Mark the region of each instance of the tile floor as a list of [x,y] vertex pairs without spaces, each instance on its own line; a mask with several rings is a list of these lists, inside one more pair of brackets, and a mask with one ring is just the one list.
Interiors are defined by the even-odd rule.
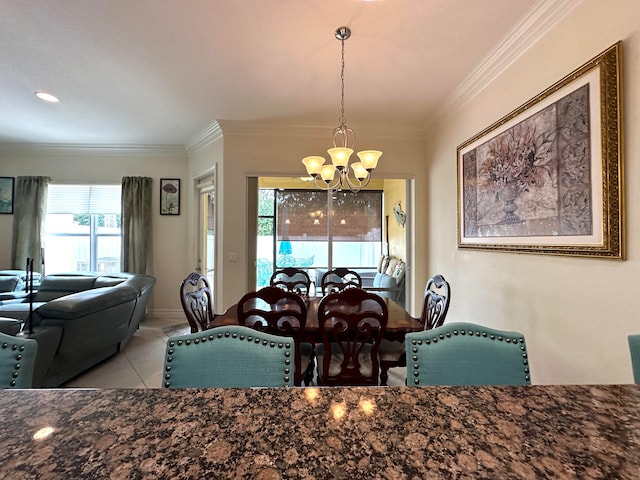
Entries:
[[[66,383],[63,387],[78,388],[161,388],[162,374],[167,337],[163,329],[180,323],[185,320],[179,318],[161,319],[153,317],[147,317],[131,340],[121,352]],[[394,368],[389,371],[389,385],[405,385],[406,370],[402,368]]]

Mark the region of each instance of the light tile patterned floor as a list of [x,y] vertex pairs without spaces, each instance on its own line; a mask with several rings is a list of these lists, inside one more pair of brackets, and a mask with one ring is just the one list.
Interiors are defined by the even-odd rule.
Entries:
[[[68,382],[63,386],[71,388],[161,388],[162,374],[167,337],[163,329],[180,323],[184,319],[163,319],[148,317],[141,325],[139,329],[121,353],[110,358]],[[405,368],[394,368],[389,371],[389,385],[404,385],[406,373]]]

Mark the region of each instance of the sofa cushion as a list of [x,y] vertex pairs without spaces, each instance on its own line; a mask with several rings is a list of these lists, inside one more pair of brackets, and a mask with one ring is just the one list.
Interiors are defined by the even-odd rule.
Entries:
[[385,274],[381,273],[377,273],[374,278],[373,285],[374,288],[393,288],[397,287],[395,280],[392,276]]
[[404,278],[406,269],[406,265],[404,262],[400,261],[396,266],[396,267],[392,275],[397,285],[398,284],[399,285]]
[[11,292],[19,290],[19,286],[21,285],[20,277],[16,275],[14,276],[6,275],[2,275],[0,278],[0,292]]
[[[4,288],[0,286],[0,292],[15,291],[22,291],[26,290],[27,286],[27,270],[12,270],[0,270],[0,285],[5,278],[17,278],[17,282],[14,288],[10,290]],[[40,272],[33,272],[33,283],[34,289],[39,287],[41,276]]]
[[94,288],[96,279],[96,275],[86,274],[54,274],[45,276],[41,283],[37,293],[36,293],[34,301],[41,302],[46,302],[60,297]]
[[391,276],[395,271],[397,264],[402,260],[400,260],[396,258],[391,258],[389,261],[388,265],[384,273]]
[[43,318],[54,317],[60,319],[71,319],[80,317],[111,308],[124,303],[137,299],[139,293],[135,288],[122,286],[122,288],[104,287],[92,289],[68,295],[48,302],[39,307],[38,314]]
[[390,259],[391,258],[387,255],[382,254],[380,257],[377,268],[377,272],[382,273],[384,273],[388,265]]

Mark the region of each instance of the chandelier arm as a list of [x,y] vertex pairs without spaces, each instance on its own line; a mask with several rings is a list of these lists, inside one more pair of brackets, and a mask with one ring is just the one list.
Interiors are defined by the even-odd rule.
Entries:
[[346,183],[348,187],[352,192],[356,193],[360,190],[364,188],[369,184],[371,177],[370,173],[363,182],[356,177],[353,179],[351,179],[348,174],[350,169],[346,169],[345,175],[344,175]]
[[323,190],[326,190],[335,191],[336,187],[340,186],[340,177],[338,174],[337,178],[335,178],[333,182],[328,183],[321,179],[321,177],[314,177],[315,186]]

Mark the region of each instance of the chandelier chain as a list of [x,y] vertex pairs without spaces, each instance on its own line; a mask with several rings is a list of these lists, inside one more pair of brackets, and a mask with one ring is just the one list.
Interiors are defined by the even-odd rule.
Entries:
[[345,56],[344,51],[345,53],[344,43],[345,41],[343,37],[341,40],[341,108],[340,125],[343,130],[346,129],[346,120],[344,112],[344,78],[345,62],[344,58]]

